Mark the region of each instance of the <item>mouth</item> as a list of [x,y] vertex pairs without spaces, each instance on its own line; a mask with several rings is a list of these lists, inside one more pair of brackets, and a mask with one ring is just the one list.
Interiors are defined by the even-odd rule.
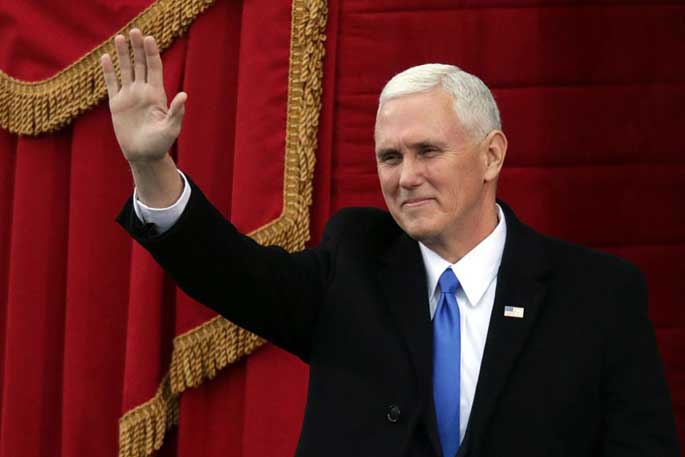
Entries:
[[402,202],[401,207],[406,208],[412,208],[419,207],[425,205],[429,203],[433,200],[433,198],[427,197],[417,197],[415,198],[406,199],[406,200]]

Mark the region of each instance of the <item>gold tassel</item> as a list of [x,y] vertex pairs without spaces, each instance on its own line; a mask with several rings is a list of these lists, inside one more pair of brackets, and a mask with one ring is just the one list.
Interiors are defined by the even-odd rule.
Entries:
[[127,412],[119,421],[119,457],[135,457],[148,455],[161,448],[166,430],[178,423],[179,395],[172,392],[169,374],[163,379],[154,397],[145,403]]
[[211,379],[215,377],[219,370],[251,353],[264,343],[264,340],[220,317],[216,317],[184,334],[174,338],[174,346],[170,371],[172,392],[179,393],[190,387],[197,387],[206,379]]

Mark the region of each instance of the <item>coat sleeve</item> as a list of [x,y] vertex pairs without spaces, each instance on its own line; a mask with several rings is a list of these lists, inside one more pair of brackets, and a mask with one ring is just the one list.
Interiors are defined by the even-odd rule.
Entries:
[[212,206],[197,186],[189,179],[192,190],[190,200],[179,220],[167,231],[159,236],[154,225],[142,223],[134,213],[130,198],[116,219],[130,235],[148,251],[184,292],[241,327],[259,335],[308,362],[315,325],[323,301],[327,283],[332,275],[331,260],[336,242],[335,238],[340,224],[329,222],[320,247],[292,254],[276,246],[264,247],[242,234]]
[[655,335],[647,314],[647,291],[642,274],[632,266],[621,283],[615,289],[608,323],[602,392],[604,415],[603,456],[608,457],[644,456],[679,457],[678,445],[670,397],[658,352]]

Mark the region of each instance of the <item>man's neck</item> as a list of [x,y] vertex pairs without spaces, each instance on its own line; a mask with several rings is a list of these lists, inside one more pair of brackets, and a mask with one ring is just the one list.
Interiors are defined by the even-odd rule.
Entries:
[[494,203],[491,209],[487,210],[483,216],[476,219],[477,224],[464,227],[447,237],[447,238],[421,240],[423,244],[442,258],[452,264],[456,263],[463,257],[492,233],[498,225],[499,219],[499,214],[496,206]]

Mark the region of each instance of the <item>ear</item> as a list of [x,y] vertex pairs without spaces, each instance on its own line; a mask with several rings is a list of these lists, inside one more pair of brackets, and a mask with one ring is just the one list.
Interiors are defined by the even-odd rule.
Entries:
[[483,141],[483,145],[485,157],[485,166],[484,181],[488,182],[497,180],[505,159],[508,143],[506,137],[502,131],[498,130],[492,130]]

